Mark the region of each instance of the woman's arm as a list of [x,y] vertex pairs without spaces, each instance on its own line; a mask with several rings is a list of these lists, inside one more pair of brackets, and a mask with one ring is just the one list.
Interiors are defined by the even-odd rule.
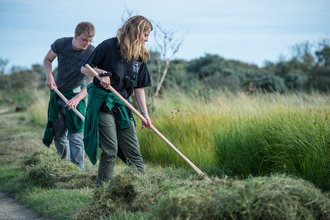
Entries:
[[134,89],[134,91],[137,103],[138,103],[142,116],[147,120],[147,123],[142,122],[142,130],[145,127],[149,128],[150,125],[151,127],[151,119],[149,117],[146,103],[145,99],[145,95],[144,88],[136,88],[138,89]]
[[[110,76],[103,76],[105,77],[101,77],[101,79],[100,84],[106,89],[110,89],[111,82],[110,80]],[[81,68],[81,72],[86,75],[90,77],[94,77],[94,75],[90,70],[83,66]],[[108,72],[102,69],[100,69],[96,67],[92,69],[94,69],[97,73],[105,73]]]
[[87,96],[88,92],[87,91],[87,85],[93,81],[93,77],[89,77],[89,79],[87,83],[80,92],[76,95],[70,100],[69,99],[65,106],[66,108],[67,106],[69,110],[72,108],[76,108],[79,103],[83,98]]

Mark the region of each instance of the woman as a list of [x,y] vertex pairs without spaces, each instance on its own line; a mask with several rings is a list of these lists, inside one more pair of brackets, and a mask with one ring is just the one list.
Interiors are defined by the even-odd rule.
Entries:
[[101,77],[101,82],[96,78],[88,86],[88,101],[84,131],[84,137],[85,151],[93,164],[95,164],[99,146],[102,150],[102,152],[98,171],[97,186],[101,186],[103,182],[109,182],[112,178],[119,145],[119,152],[123,153],[125,162],[129,165],[134,165],[141,174],[145,174],[145,169],[137,138],[135,127],[135,122],[131,110],[124,105],[109,89],[110,85],[121,95],[128,100],[134,91],[141,113],[148,123],[142,123],[142,128],[151,126],[151,121],[148,114],[145,98],[144,88],[151,85],[150,77],[146,63],[150,58],[149,54],[144,45],[148,41],[148,37],[153,29],[151,22],[142,16],[138,15],[128,19],[122,27],[118,29],[116,37],[105,40],[99,45],[95,49],[86,61],[81,69],[81,72],[89,76],[93,76],[91,72],[84,66],[88,63]]

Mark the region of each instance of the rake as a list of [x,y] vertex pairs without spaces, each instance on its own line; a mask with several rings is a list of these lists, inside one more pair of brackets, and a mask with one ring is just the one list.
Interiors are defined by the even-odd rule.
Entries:
[[[193,170],[199,174],[199,176],[204,177],[208,180],[210,180],[207,176],[206,174],[205,174],[188,159],[168,140],[152,125],[150,125],[149,128],[161,138],[164,142],[190,166]],[[145,123],[147,123],[146,119],[127,101],[112,87],[110,85],[110,89],[109,90],[119,98],[127,107]],[[95,70],[88,64],[85,65],[85,66],[94,76],[95,77],[101,81],[101,78]]]

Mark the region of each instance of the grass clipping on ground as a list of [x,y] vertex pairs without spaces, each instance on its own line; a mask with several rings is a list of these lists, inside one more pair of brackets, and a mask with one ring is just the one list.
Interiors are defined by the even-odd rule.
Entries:
[[[139,175],[137,170],[132,167],[127,167],[121,174],[114,176],[110,182],[94,190],[93,200],[87,210],[85,210],[78,214],[77,219],[95,219],[113,217],[124,215],[128,213],[145,213],[148,211],[149,207],[153,205],[159,196],[167,192],[168,190],[177,188],[179,183],[188,184],[188,181],[167,173],[155,173],[148,175]],[[168,180],[172,178],[174,180],[169,185]]]
[[98,188],[94,192],[94,198],[89,209],[84,211],[79,214],[77,219],[89,219],[104,218],[118,216],[128,213],[132,213],[143,212],[146,219],[265,219],[330,219],[330,200],[329,196],[323,193],[312,184],[301,179],[291,178],[285,175],[277,176],[251,178],[243,181],[239,180],[224,181],[216,178],[211,182],[205,181],[174,179],[172,183],[163,183],[169,181],[164,174],[140,176],[131,171],[127,171],[121,175],[115,176],[111,182],[103,187]]
[[165,195],[149,210],[148,219],[291,219],[330,219],[330,198],[310,183],[301,179],[295,179],[283,175],[283,176],[260,177],[248,179],[244,181],[233,181],[231,186],[216,183],[216,181],[198,188],[185,188],[173,191]]
[[[109,184],[93,189],[93,198],[87,208],[77,213],[76,219],[95,219],[124,216],[129,213],[141,213],[147,219],[323,219],[330,219],[330,201],[329,194],[323,193],[308,181],[289,177],[285,175],[275,175],[268,177],[257,177],[244,180],[223,180],[215,178],[211,181],[204,180],[200,181],[193,175],[187,178],[183,178],[174,170],[170,171],[163,169],[142,176],[133,168],[128,168],[113,177]],[[87,187],[95,188],[95,175],[89,172],[81,173],[74,164],[58,159],[57,154],[44,150],[38,150],[23,161],[26,170],[25,181],[39,187],[75,189]]]
[[87,172],[81,172],[77,166],[72,163],[59,158],[55,152],[51,150],[47,150],[46,148],[40,148],[31,155],[27,156],[23,159],[23,165],[26,173],[24,177],[24,181],[29,183],[38,187],[47,188],[75,189],[87,187],[94,187],[95,185],[96,175],[92,175]]

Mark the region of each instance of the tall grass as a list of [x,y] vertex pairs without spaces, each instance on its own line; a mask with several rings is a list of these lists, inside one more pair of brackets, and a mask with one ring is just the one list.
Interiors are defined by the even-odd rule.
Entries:
[[221,172],[227,175],[236,175],[245,178],[250,175],[256,176],[263,175],[267,175],[271,173],[288,173],[300,177],[313,183],[324,190],[330,190],[330,166],[329,149],[330,137],[329,133],[330,127],[330,121],[328,120],[329,110],[328,104],[330,99],[325,95],[315,94],[309,96],[304,94],[289,94],[281,95],[278,94],[274,95],[267,95],[260,97],[255,97],[245,98],[247,101],[244,108],[239,108],[230,116],[230,122],[226,128],[220,128],[215,136],[215,144],[217,162],[217,166]]
[[[198,98],[188,97],[180,94],[160,100],[156,114],[151,115],[153,125],[199,168],[211,174],[237,176],[245,178],[250,175],[256,176],[270,174],[276,172],[283,172],[295,175],[311,181],[324,190],[330,190],[330,165],[329,152],[330,131],[329,113],[329,96],[316,93],[310,94],[295,93],[277,94],[279,93],[250,95],[243,93],[232,93],[228,91],[211,95],[207,98]],[[187,166],[183,160],[178,156],[164,143],[150,131],[145,132],[138,129],[138,133],[142,154],[146,160],[179,166]]]
[[[156,111],[151,116],[153,125],[181,152],[200,169],[210,175],[227,175],[245,178],[250,175],[257,176],[280,172],[298,176],[310,181],[325,191],[330,189],[330,151],[329,118],[329,96],[317,93],[308,94],[298,93],[273,94],[262,93],[251,95],[243,93],[225,92],[211,92],[207,95],[188,96],[182,93],[166,93],[163,98],[158,100]],[[141,122],[137,119],[138,125],[137,131],[142,154],[145,160],[165,165],[171,165],[177,167],[188,167],[185,161],[181,158],[155,134],[150,129],[140,130]],[[28,110],[28,114],[36,126],[45,126],[47,118],[48,96],[46,92],[37,96],[34,103]]]
[[49,91],[41,90],[37,91],[39,92],[33,91],[35,92],[32,92],[34,97],[35,97],[31,104],[27,110],[27,117],[37,126],[45,127],[47,123],[47,114],[49,98]]
[[[213,116],[208,110],[205,100],[200,100],[192,98],[189,98],[182,94],[173,94],[173,98],[170,93],[167,97],[158,101],[159,104],[155,114],[151,115],[153,125],[181,152],[192,162],[201,169],[210,169],[210,165],[215,165],[213,149],[213,128],[217,126],[213,121]],[[162,164],[178,166],[188,166],[169,146],[150,130],[146,130],[141,131],[139,122],[137,131],[143,157],[147,160]]]

